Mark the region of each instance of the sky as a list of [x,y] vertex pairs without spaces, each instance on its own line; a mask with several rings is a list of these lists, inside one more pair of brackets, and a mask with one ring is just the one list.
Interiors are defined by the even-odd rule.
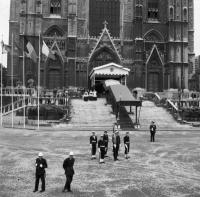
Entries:
[[[8,43],[9,27],[9,16],[10,0],[0,0],[0,11],[1,9],[0,16],[0,37],[2,41],[2,34],[3,36],[4,43]],[[195,50],[194,51],[196,55],[200,55],[200,0],[194,0],[194,28],[195,32],[194,45]],[[5,67],[7,63],[7,59],[6,55],[2,55],[4,56],[0,58],[1,59],[0,62],[3,62],[3,64]]]

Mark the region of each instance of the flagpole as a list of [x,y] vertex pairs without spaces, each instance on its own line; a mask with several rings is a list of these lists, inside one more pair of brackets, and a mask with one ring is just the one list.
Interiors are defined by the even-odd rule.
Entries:
[[[2,111],[3,107],[3,103],[2,98],[3,94],[2,96],[3,93],[2,88],[3,78],[2,80],[3,76],[3,73],[2,75],[3,70],[2,66],[3,68],[3,45],[2,43],[2,48],[1,59],[2,60],[1,63],[1,128],[3,125],[3,113],[2,115],[3,109]],[[2,41],[3,43],[3,33],[2,35]]]
[[12,44],[11,49],[12,47],[11,52],[11,81],[12,93],[12,97],[11,95],[12,99],[12,127],[13,129],[14,120],[14,116],[13,112],[14,108],[13,97],[14,92],[13,89],[14,91],[13,82],[13,54],[14,56],[13,51],[13,39],[14,41],[13,36],[13,32],[12,34]]
[[40,96],[39,94],[40,92],[40,60],[41,56],[40,58],[41,54],[40,49],[41,51],[40,46],[40,32],[39,34],[39,53],[38,68],[38,129],[39,131],[39,126],[40,116],[39,118],[40,114],[40,108],[39,110],[40,102],[39,104],[40,98],[39,100]]
[[26,126],[26,115],[25,112],[26,114],[25,100],[25,92],[26,88],[25,87],[25,51],[24,47],[25,41],[24,43],[24,38],[25,34],[23,37],[23,94],[24,94],[23,98],[24,112],[23,110],[24,116],[23,115],[24,119],[24,129]]

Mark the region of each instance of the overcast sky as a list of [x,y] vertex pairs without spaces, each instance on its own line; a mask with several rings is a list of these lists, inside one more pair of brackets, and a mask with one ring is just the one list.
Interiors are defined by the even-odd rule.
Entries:
[[[9,14],[10,0],[0,0],[0,11],[1,9],[0,16],[0,35],[2,40],[2,36],[3,34],[3,39],[5,43],[8,43],[8,39],[9,25],[8,21],[9,19]],[[200,0],[194,0],[194,19],[195,23],[194,27],[195,33],[195,51],[194,51],[196,55],[200,55]],[[3,63],[6,67],[7,58],[6,55],[3,55],[3,59]],[[1,63],[2,61],[2,60],[0,60]]]

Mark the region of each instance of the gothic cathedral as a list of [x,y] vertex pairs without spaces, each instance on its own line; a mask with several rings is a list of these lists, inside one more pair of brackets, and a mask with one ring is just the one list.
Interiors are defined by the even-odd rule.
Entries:
[[[25,38],[30,41],[39,57],[39,35],[41,35],[41,43],[44,41],[49,48],[54,52],[56,58],[52,59],[41,55],[41,62],[40,77],[41,85],[49,89],[60,88],[72,86],[89,88],[91,82],[89,76],[92,69],[112,62],[123,66],[131,70],[127,78],[127,86],[131,89],[138,87],[144,88],[148,91],[160,92],[172,88],[176,89],[182,87],[187,89],[189,80],[194,71],[193,68],[195,59],[194,47],[193,0],[11,0],[9,25],[10,29],[9,36],[9,42],[11,46],[12,35],[14,36],[13,65],[14,81],[22,81],[23,58],[22,57],[23,45]],[[29,58],[25,58],[25,80],[33,79],[37,86],[38,68],[38,64],[34,62]],[[8,53],[8,73],[11,77],[11,55]]]

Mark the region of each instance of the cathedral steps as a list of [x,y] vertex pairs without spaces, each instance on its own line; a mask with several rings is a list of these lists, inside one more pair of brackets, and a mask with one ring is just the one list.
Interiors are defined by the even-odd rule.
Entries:
[[91,130],[96,128],[101,129],[107,129],[111,130],[114,122],[116,122],[115,116],[116,115],[112,114],[112,110],[111,105],[107,105],[106,100],[105,98],[98,98],[97,101],[88,101],[86,102],[81,99],[72,99],[71,102],[71,119],[69,123],[70,126],[75,128],[75,127],[80,129],[83,128]]
[[[192,127],[188,125],[182,125],[176,121],[173,117],[167,110],[162,107],[160,107],[156,106],[153,102],[149,101],[143,101],[141,109],[141,111],[139,107],[138,113],[139,115],[139,122],[141,126],[141,129],[144,130],[149,129],[149,124],[150,126],[151,121],[155,121],[156,125],[157,125],[158,129],[165,130],[175,130],[188,129]],[[135,120],[135,115],[130,115],[130,117],[133,119],[131,120]],[[127,109],[128,111],[128,108]]]

